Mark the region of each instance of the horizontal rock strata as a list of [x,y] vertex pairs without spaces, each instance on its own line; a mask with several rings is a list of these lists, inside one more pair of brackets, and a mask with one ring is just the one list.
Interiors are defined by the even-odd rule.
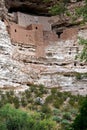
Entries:
[[[44,58],[36,58],[35,55],[35,47],[33,46],[25,45],[13,44],[10,39],[7,30],[6,32],[6,27],[4,23],[5,22],[0,21],[0,89],[8,90],[11,89],[17,91],[23,91],[27,88],[30,83],[37,84],[42,84],[49,88],[53,87],[57,87],[62,91],[70,91],[77,94],[77,93],[82,94],[87,94],[87,79],[86,75],[87,71],[87,65],[83,65],[79,62],[76,62],[75,64],[75,56],[78,52],[79,51],[80,52],[82,48],[82,46],[79,46],[77,40],[75,39],[61,40],[57,42],[50,42],[45,48],[46,57]],[[78,31],[78,35],[87,37],[87,30],[85,29]],[[79,75],[83,75],[82,79],[81,76]],[[78,78],[80,77],[81,79]]]

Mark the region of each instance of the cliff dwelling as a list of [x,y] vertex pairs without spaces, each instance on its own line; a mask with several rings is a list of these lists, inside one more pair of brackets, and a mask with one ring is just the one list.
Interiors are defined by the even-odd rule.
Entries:
[[16,44],[17,43],[25,45],[31,45],[36,47],[36,57],[45,57],[45,49],[47,45],[51,42],[55,42],[61,40],[72,39],[73,37],[76,38],[78,32],[78,28],[65,28],[64,30],[56,32],[57,31],[53,31],[51,25],[52,27],[53,20],[52,22],[52,17],[39,16],[35,16],[26,14],[20,12],[16,12],[11,15],[13,15],[13,19],[17,22],[6,22],[7,26],[7,29],[10,35],[10,37],[12,41],[12,43]]

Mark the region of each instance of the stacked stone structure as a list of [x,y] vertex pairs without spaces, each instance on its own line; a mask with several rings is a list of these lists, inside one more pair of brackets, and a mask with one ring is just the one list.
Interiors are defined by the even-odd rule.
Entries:
[[11,41],[12,39],[12,43],[16,44],[17,43],[24,45],[30,45],[35,46],[36,50],[35,55],[37,57],[46,57],[46,53],[45,49],[48,45],[49,44],[51,43],[49,42],[54,42],[63,40],[74,39],[72,38],[76,39],[77,37],[78,32],[78,28],[77,27],[71,28],[66,28],[60,32],[56,32],[52,31],[51,26],[51,19],[50,17],[34,16],[28,15],[23,13],[17,12],[18,13],[14,13],[14,16],[17,21],[15,22],[17,23],[13,22],[6,22],[7,28],[10,35]]

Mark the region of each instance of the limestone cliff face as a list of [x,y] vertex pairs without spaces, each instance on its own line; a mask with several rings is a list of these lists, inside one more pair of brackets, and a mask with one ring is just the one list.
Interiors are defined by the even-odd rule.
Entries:
[[[37,58],[33,55],[35,55],[35,47],[32,45],[27,45],[13,44],[7,31],[5,23],[0,20],[0,89],[8,90],[11,89],[17,91],[22,91],[26,89],[30,83],[38,84],[42,84],[49,88],[54,87],[58,87],[60,91],[70,91],[74,93],[87,94],[87,74],[85,77],[84,74],[87,73],[87,65],[83,65],[79,62],[76,63],[75,59],[75,55],[79,52],[80,52],[82,48],[83,47],[78,45],[78,39],[74,36],[71,38],[65,40],[63,39],[59,39],[58,41],[54,42],[50,42],[50,43],[46,45],[45,50],[46,57],[44,58]],[[87,29],[85,28],[79,30],[77,36],[87,37]],[[80,74],[84,75],[81,77]],[[72,33],[68,33],[69,35]],[[5,8],[4,5],[3,8]]]
[[3,88],[9,89],[8,88],[14,89],[14,87],[19,87],[20,85],[20,89],[23,87],[24,87],[25,90],[26,88],[26,86],[23,82],[23,86],[22,85],[22,80],[24,83],[25,80],[25,82],[29,80],[27,80],[28,78],[30,76],[21,71],[21,68],[23,68],[24,64],[22,64],[19,62],[15,60],[13,60],[13,52],[15,48],[12,45],[10,39],[8,35],[8,31],[7,33],[5,25],[0,19],[0,88],[4,89]]
[[[40,15],[51,15],[49,12],[49,8],[54,5],[58,3],[60,0],[47,0],[49,1],[45,0],[13,0],[15,1],[9,0],[5,0],[5,4],[6,6],[9,10],[10,11],[20,11],[24,12],[29,13]],[[72,4],[76,4],[74,3],[85,1],[83,0],[69,0],[69,5]]]
[[[46,54],[47,54],[45,59],[37,59],[33,57],[30,56],[30,53],[34,51],[34,49],[33,47],[25,46],[18,46],[12,45],[8,34],[6,30],[5,24],[1,21],[0,22],[0,88],[3,89],[15,89],[16,91],[21,90],[23,90],[27,88],[29,83],[42,84],[46,86],[47,87],[59,87],[60,90],[69,91],[71,91],[75,93],[86,94],[87,94],[87,90],[86,92],[87,86],[87,79],[85,78],[80,79],[82,80],[77,80],[76,77],[76,72],[83,73],[87,73],[87,66],[80,66],[79,64],[76,66],[74,66],[74,57],[76,53],[76,46],[78,46],[75,40],[73,38],[72,40],[60,41],[54,43],[50,43],[46,49]],[[83,30],[79,32],[79,35],[84,35],[84,34],[87,30],[83,31]],[[70,49],[71,47],[71,54],[69,53]],[[75,44],[77,45],[73,47],[73,44]]]
[[[13,0],[15,1],[9,0],[3,0],[5,1],[5,5],[9,12],[15,12],[19,11],[20,12],[24,12],[28,14],[32,14],[41,15],[49,16],[52,15],[49,11],[50,7],[51,7],[56,4],[60,2],[59,1],[61,2],[61,0],[47,0],[49,1],[45,0]],[[79,7],[83,5],[84,4],[84,0],[69,0],[69,2],[64,2],[69,4],[67,4],[67,8],[71,10],[72,12],[74,9],[74,7]]]

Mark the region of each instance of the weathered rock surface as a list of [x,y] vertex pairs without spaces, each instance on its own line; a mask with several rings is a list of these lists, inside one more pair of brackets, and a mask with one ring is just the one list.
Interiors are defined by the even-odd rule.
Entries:
[[49,15],[48,11],[49,7],[51,5],[51,1],[49,4],[47,1],[47,5],[45,1],[44,3],[44,0],[28,0],[30,1],[26,0],[25,1],[19,0],[15,0],[14,2],[10,0],[9,2],[9,0],[5,0],[6,5],[5,3],[6,6],[9,10],[9,12],[16,11],[22,11],[23,12],[36,14],[43,15]]
[[[32,46],[27,46],[15,45],[11,43],[8,33],[6,30],[6,28],[4,22],[0,21],[0,87],[1,89],[5,89],[7,90],[12,89],[17,91],[21,91],[27,89],[29,83],[42,84],[49,88],[54,87],[60,87],[58,88],[62,91],[71,91],[74,93],[87,94],[87,77],[85,77],[79,80],[76,78],[76,74],[79,73],[87,73],[87,66],[80,66],[79,62],[78,64],[77,62],[77,66],[74,66],[74,60],[76,53],[76,49],[78,46],[77,41],[73,39],[72,40],[60,41],[54,43],[50,43],[46,48],[45,50],[46,54],[46,58],[39,58],[39,59],[34,57],[34,49],[36,49]],[[85,32],[86,32],[87,30],[80,30],[79,35],[83,36],[84,34],[85,33],[85,37],[87,35]],[[33,56],[31,56],[31,53],[33,53]],[[73,45],[74,43],[74,47]]]
[[24,65],[23,65],[17,61],[14,61],[12,58],[12,54],[14,49],[9,38],[8,34],[6,30],[5,24],[4,23],[0,21],[0,88],[5,88],[3,89],[7,88],[5,89],[9,88],[14,89],[14,87],[16,87],[20,86],[20,90],[23,87],[23,89],[26,89],[27,86],[24,83],[24,82],[23,83],[23,84],[22,86],[22,81],[24,81],[28,81],[27,80],[29,76],[20,70],[21,67],[22,69]]
[[[43,0],[13,0],[15,1],[9,0],[5,0],[5,4],[7,8],[8,8],[10,12],[15,11],[20,11],[25,12],[31,14],[29,13],[40,15],[50,15],[49,10],[50,7],[58,3],[60,1],[56,0],[47,1]],[[73,8],[73,6],[77,3],[79,3],[85,0],[78,0],[80,1],[76,0],[70,0],[68,3],[69,6],[71,2],[72,6],[70,7]]]
[[[3,0],[5,1],[5,5],[8,10],[8,12],[19,12],[17,11],[21,12],[25,13],[24,12],[28,14],[41,15],[50,16],[52,15],[49,10],[50,8],[51,7],[59,2],[58,0],[54,0],[46,2],[45,0],[13,0],[15,1],[9,0]],[[78,0],[80,1],[75,0],[75,1],[70,0],[70,2],[68,2],[67,6],[67,10],[68,8],[70,13],[71,11],[71,18],[66,15],[66,14],[61,17],[61,20],[57,20],[55,24],[53,25],[57,27],[56,25],[60,25],[58,26],[62,25],[67,26],[70,24],[71,24],[71,22],[74,16],[75,12],[75,8],[77,8],[84,5],[84,0]]]
[[[75,56],[82,48],[82,47],[78,45],[78,43],[76,39],[60,40],[57,42],[52,42],[46,46],[45,50],[46,56],[46,58],[35,58],[35,47],[33,46],[28,46],[16,44],[11,43],[5,24],[0,20],[0,89],[7,90],[11,89],[17,91],[23,91],[27,88],[30,83],[38,84],[42,84],[49,88],[53,87],[57,87],[62,91],[70,91],[76,94],[80,93],[79,94],[83,95],[87,94],[87,75],[82,77],[83,78],[79,79],[79,75],[87,73],[87,65],[82,66],[79,62],[75,64]],[[6,0],[8,9],[11,7],[15,7],[19,8],[20,6],[23,7],[27,5],[28,5],[29,8],[31,5],[31,9],[35,8],[35,12],[47,15],[47,9],[43,5],[43,9],[42,11],[37,8],[39,5],[36,6],[36,0],[32,2],[34,3],[32,4],[25,4],[24,6],[23,2],[17,1],[13,2]],[[5,5],[3,0],[1,0],[0,7],[0,16],[2,20],[3,17],[7,17],[7,11],[4,5]],[[87,29],[82,29],[81,31],[80,29],[78,35],[83,37],[86,38],[87,36]],[[57,25],[58,27],[66,22],[64,21],[63,20],[62,24],[57,22],[57,24],[53,26],[55,27]],[[42,9],[41,3],[44,3],[40,0],[38,0],[39,3]],[[44,12],[45,9],[46,12]]]

